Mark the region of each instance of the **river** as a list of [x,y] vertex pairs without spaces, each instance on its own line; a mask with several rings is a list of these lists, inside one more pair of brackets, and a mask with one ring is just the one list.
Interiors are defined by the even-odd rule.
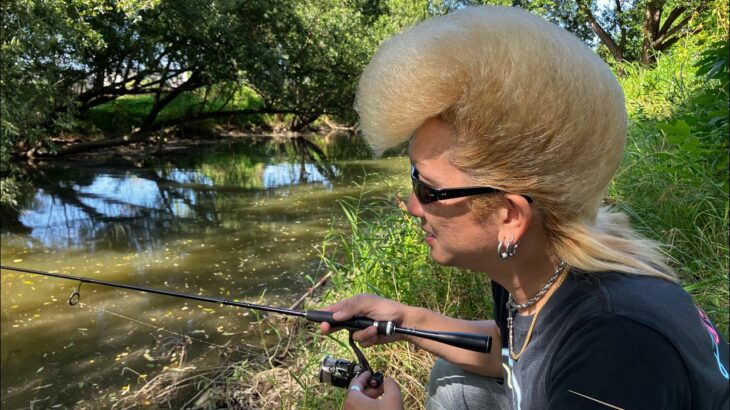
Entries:
[[[2,215],[2,264],[129,283],[175,291],[287,307],[326,271],[319,258],[322,242],[341,216],[338,199],[362,196],[364,179],[366,195],[382,196],[406,189],[408,164],[402,156],[374,160],[355,136],[342,135],[295,141],[259,138],[203,146],[169,155],[142,159],[67,162],[57,161],[27,169],[31,187],[20,197],[19,211]],[[160,373],[164,368],[178,366],[222,344],[236,348],[263,343],[273,335],[255,323],[259,316],[247,310],[89,284],[80,287],[81,303],[71,307],[66,300],[78,284],[67,280],[2,271],[1,284],[2,409],[75,408],[107,408]]]

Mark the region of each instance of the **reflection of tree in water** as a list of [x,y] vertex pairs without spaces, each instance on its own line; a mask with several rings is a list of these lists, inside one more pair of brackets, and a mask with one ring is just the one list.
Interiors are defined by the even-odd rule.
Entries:
[[[239,201],[241,195],[274,189],[285,186],[314,182],[311,172],[315,169],[328,182],[334,181],[338,171],[325,154],[328,146],[317,140],[318,144],[303,136],[282,141],[270,139],[257,141],[238,147],[224,145],[205,153],[198,153],[180,159],[162,158],[158,166],[138,168],[131,162],[122,162],[114,166],[80,166],[76,164],[58,165],[34,169],[28,173],[28,179],[35,189],[20,205],[25,210],[41,210],[45,207],[49,219],[29,221],[22,211],[2,213],[2,231],[29,234],[47,244],[51,242],[63,246],[72,246],[88,241],[91,247],[101,246],[143,249],[147,243],[160,241],[167,237],[194,234],[207,227],[219,225],[223,216],[218,208],[230,205],[230,200]],[[289,177],[279,181],[279,185],[266,186],[263,176],[265,168],[278,162],[292,170],[298,165],[298,178]]]
[[300,168],[300,182],[304,183],[308,182],[308,174],[305,167],[307,162],[313,163],[321,175],[331,182],[335,177],[335,170],[333,165],[329,163],[325,154],[319,147],[308,139],[300,136],[292,139],[291,141],[295,148],[295,149],[299,156]]

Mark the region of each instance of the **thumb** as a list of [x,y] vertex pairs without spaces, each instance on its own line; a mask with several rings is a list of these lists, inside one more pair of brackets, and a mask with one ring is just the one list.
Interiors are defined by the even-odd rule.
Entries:
[[382,396],[382,403],[387,405],[387,409],[403,409],[402,403],[403,399],[401,394],[400,387],[396,381],[390,377],[386,377],[383,383],[384,392]]

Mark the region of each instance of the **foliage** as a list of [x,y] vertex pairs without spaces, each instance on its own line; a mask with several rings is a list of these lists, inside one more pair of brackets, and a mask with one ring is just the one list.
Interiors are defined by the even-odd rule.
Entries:
[[[81,117],[82,127],[87,132],[92,134],[99,133],[112,137],[128,134],[143,124],[154,105],[154,98],[151,94],[144,95],[122,96],[114,100],[92,108]],[[261,106],[261,99],[251,90],[242,86],[231,98],[223,99],[220,93],[213,91],[208,93],[192,91],[183,93],[159,112],[158,121],[164,123],[196,113],[215,113],[222,109],[242,110],[248,108],[254,109]],[[236,122],[240,127],[261,121],[260,116],[249,116]],[[221,86],[211,86],[207,88],[214,89]]]
[[[269,1],[218,0],[211,2],[196,0],[132,0],[121,2],[107,0],[37,1],[28,0],[3,3],[2,110],[3,152],[7,154],[12,147],[20,151],[49,143],[49,137],[70,129],[97,107],[121,97],[142,96],[151,104],[143,119],[130,118],[125,126],[134,125],[127,133],[141,135],[187,121],[264,113],[285,113],[291,115],[291,129],[301,129],[324,113],[353,122],[352,104],[357,77],[377,45],[392,30],[401,28],[400,24],[382,24],[381,20],[387,17],[387,9],[369,2],[313,1]],[[202,102],[173,120],[162,115],[174,101],[184,95]],[[257,104],[250,106],[234,101],[248,90],[255,91]],[[129,113],[133,118],[142,112]]]
[[[634,0],[626,1],[618,0],[611,2],[592,0],[513,0],[510,4],[536,13],[568,30],[592,47],[599,46],[598,50],[606,60],[637,62],[647,65],[655,63],[657,55],[670,49],[675,43],[683,38],[696,35],[708,25],[707,17],[715,10],[725,6],[717,0]],[[470,4],[505,4],[499,0],[469,0],[459,3]],[[713,27],[718,24],[710,23]]]
[[[668,51],[676,42],[685,37],[697,34],[702,28],[702,18],[708,14],[708,0],[684,0],[674,1],[640,0],[605,2],[590,0],[517,0],[514,4],[542,15],[572,32],[591,45],[597,40],[601,45],[600,49],[605,58],[619,61],[640,62],[644,65],[654,64],[657,54]],[[720,4],[715,0],[713,4]]]
[[728,46],[726,40],[713,41],[711,37],[708,45],[687,43],[660,59],[655,69],[649,70],[633,65],[622,65],[627,76],[621,80],[627,97],[631,120],[628,151],[611,191],[613,199],[619,207],[629,213],[645,234],[665,244],[667,253],[691,293],[724,333],[728,334],[728,292],[727,270],[729,255],[727,236],[730,205],[728,190]]

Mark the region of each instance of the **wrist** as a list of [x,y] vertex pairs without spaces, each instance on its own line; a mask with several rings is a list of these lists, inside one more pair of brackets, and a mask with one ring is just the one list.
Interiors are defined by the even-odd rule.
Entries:
[[[423,329],[429,321],[428,318],[436,314],[436,313],[425,308],[407,306],[403,313],[403,318],[400,323],[399,327],[408,328]],[[404,335],[403,338],[413,343],[417,338],[410,336]]]

